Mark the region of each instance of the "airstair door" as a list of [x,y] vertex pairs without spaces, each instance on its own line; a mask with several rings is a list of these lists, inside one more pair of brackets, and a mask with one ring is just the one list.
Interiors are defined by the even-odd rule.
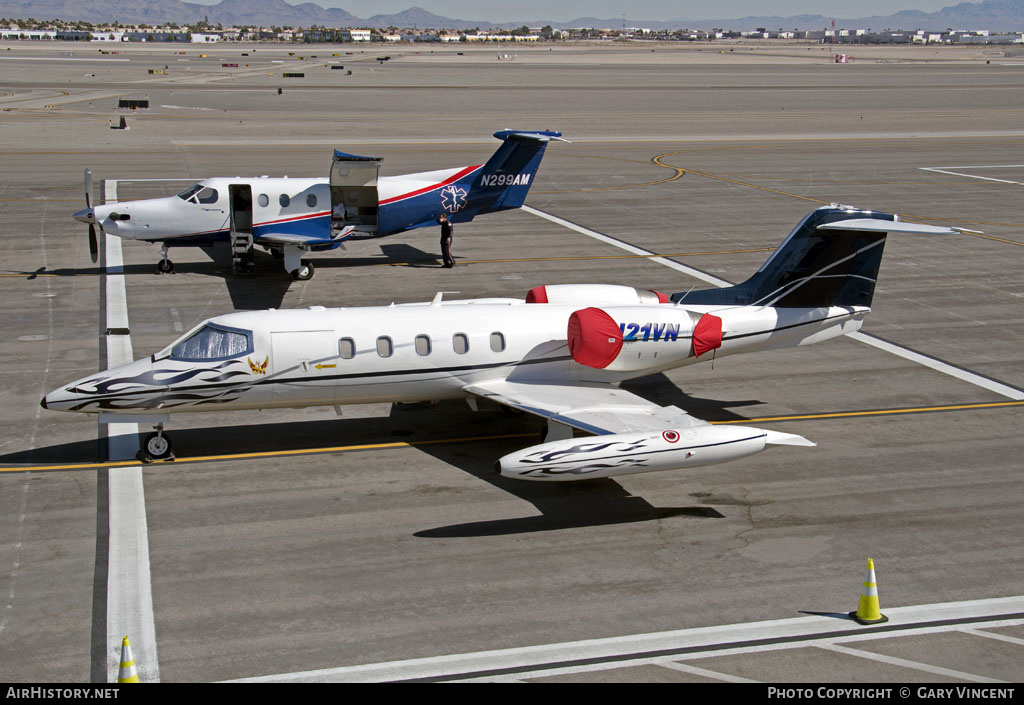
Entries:
[[253,237],[253,202],[251,185],[245,184],[230,184],[229,189],[229,204],[231,229],[230,236],[230,242],[233,265],[233,269],[237,272],[247,271],[253,269],[252,255]]
[[229,188],[231,223],[231,231],[252,234],[253,220],[253,203],[251,186],[247,184],[231,184]]
[[335,150],[331,168],[330,179],[332,214],[332,224],[335,230],[352,225],[358,232],[377,233],[379,196],[377,181],[382,159],[348,154]]

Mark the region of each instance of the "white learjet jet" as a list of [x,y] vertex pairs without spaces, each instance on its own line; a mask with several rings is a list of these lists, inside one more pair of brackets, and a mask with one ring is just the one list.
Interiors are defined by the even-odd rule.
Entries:
[[[887,233],[952,234],[952,229],[902,222],[890,214],[833,206],[811,211],[754,275],[742,284],[720,289],[666,295],[617,285],[569,285],[537,287],[524,299],[443,300],[439,293],[432,302],[373,307],[238,312],[211,318],[152,356],[72,382],[45,395],[43,408],[99,414],[101,423],[122,420],[155,423],[156,432],[145,438],[143,460],[170,457],[170,443],[162,427],[175,413],[448,399],[486,399],[548,419],[547,442],[502,457],[496,464],[501,475],[528,480],[567,481],[715,464],[757,453],[770,444],[813,446],[801,436],[746,426],[708,424],[675,407],[661,407],[617,387],[623,381],[726,355],[811,344],[858,330],[869,311]],[[573,428],[598,436],[573,439]]]

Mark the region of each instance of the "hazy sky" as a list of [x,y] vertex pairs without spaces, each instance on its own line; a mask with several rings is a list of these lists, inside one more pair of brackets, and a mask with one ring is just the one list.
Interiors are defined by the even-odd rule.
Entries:
[[[501,2],[489,0],[311,0],[325,7],[340,7],[363,19],[376,14],[392,14],[416,6],[436,14],[455,19],[484,20],[495,22],[544,20],[567,21],[578,17],[619,18],[625,14],[628,19],[665,20],[680,18],[705,19],[727,19],[753,15],[763,16],[774,15],[820,14],[828,17],[849,18],[891,14],[901,10],[912,9],[931,12],[957,4],[961,0],[862,0],[855,2],[836,0],[721,0],[711,3],[704,0],[561,0],[508,0]],[[204,4],[213,4],[220,0],[190,0]],[[284,0],[294,5],[307,0]]]

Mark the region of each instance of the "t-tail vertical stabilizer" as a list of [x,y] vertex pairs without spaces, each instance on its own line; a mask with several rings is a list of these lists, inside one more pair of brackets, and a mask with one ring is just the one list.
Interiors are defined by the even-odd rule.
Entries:
[[805,308],[871,306],[887,233],[939,235],[955,234],[958,230],[901,221],[894,214],[859,210],[844,206],[833,205],[817,209],[805,217],[754,275],[741,284],[719,289],[673,294],[672,301],[689,305],[747,305],[783,308]]
[[501,130],[493,135],[504,142],[473,179],[468,210],[484,213],[517,208],[523,205],[541,162],[548,143],[552,140],[567,141],[561,138],[561,132]]

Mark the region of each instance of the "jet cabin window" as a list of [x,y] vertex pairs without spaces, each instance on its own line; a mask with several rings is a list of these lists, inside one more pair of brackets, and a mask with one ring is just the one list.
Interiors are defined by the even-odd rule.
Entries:
[[171,353],[171,359],[183,361],[206,361],[226,359],[252,353],[252,335],[250,331],[245,331],[219,327],[211,324],[205,326],[195,333],[173,347]]
[[505,340],[504,335],[500,332],[492,332],[490,335],[490,346],[493,352],[503,352],[505,348]]
[[348,337],[339,339],[339,354],[342,359],[352,359],[356,353],[356,348],[354,340]]
[[418,355],[422,356],[426,356],[430,355],[432,347],[430,337],[427,335],[417,335],[414,340],[415,350]]

